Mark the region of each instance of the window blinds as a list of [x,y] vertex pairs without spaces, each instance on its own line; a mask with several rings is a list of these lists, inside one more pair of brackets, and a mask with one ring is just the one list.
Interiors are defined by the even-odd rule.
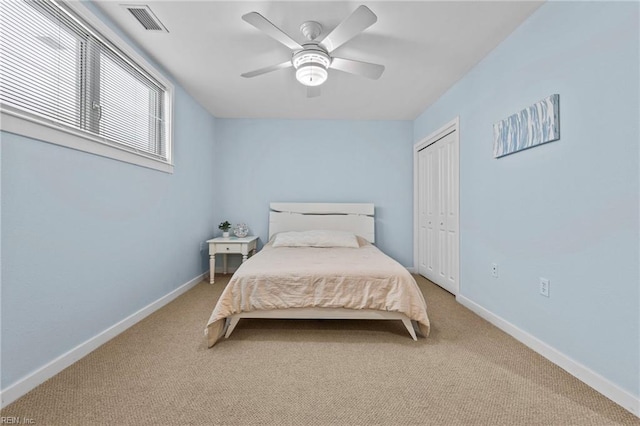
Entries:
[[121,148],[164,161],[169,161],[167,143],[167,124],[165,114],[165,88],[118,49],[85,24],[69,10],[53,1],[2,0],[0,4],[0,101],[9,108],[99,137],[101,141]]

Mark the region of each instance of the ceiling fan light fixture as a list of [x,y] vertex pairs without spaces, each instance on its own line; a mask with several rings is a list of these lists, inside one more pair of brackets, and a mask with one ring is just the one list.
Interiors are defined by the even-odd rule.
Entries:
[[296,79],[302,84],[306,86],[318,86],[322,84],[327,80],[328,76],[327,70],[331,63],[331,59],[329,55],[316,45],[305,45],[305,49],[294,54],[291,62],[296,70]]
[[378,79],[384,71],[384,66],[376,64],[342,58],[335,58],[329,55],[334,50],[356,36],[377,21],[376,15],[365,5],[360,5],[355,11],[341,22],[320,41],[315,40],[323,33],[322,25],[314,21],[307,21],[302,23],[300,30],[307,41],[301,44],[297,42],[267,19],[257,12],[251,12],[242,16],[243,20],[287,47],[292,51],[292,56],[290,61],[258,69],[241,75],[246,78],[253,77],[281,69],[294,67],[297,81],[308,87],[307,96],[312,97],[318,96],[320,90],[308,90],[321,85],[328,79],[328,69],[334,69],[372,79]]
[[296,79],[302,84],[306,86],[318,86],[322,84],[326,81],[328,77],[328,73],[326,68],[323,64],[311,62],[307,62],[299,66],[296,72]]
[[311,47],[305,46],[305,50],[302,50],[293,55],[292,59],[292,63],[295,69],[297,69],[302,65],[308,63],[313,63],[322,65],[324,68],[328,68],[331,63],[331,59],[329,55],[317,47]]

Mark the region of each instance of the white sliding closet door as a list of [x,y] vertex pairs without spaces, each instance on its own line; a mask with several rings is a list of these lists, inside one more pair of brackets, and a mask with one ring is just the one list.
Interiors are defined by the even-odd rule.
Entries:
[[418,254],[418,272],[433,282],[454,294],[458,293],[459,234],[458,230],[459,190],[459,162],[457,132],[453,131],[429,144],[428,140],[426,146],[417,148],[417,182],[418,226],[417,244]]

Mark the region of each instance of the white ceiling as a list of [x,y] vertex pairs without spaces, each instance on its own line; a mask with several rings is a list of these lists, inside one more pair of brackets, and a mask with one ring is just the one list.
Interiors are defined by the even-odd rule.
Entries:
[[[180,84],[214,116],[230,118],[349,119],[413,120],[472,68],[541,5],[543,1],[410,1],[314,1],[249,2],[243,1],[180,1],[134,0],[93,2],[153,58],[174,76]],[[241,15],[256,10],[300,43],[305,41],[298,29],[303,20],[316,20],[324,26],[325,35],[362,4],[367,5],[379,18],[375,24],[333,52],[335,56],[386,65],[386,69],[380,80],[370,80],[336,70],[329,70],[329,80],[321,86],[322,96],[315,98],[306,98],[306,88],[296,81],[292,67],[249,79],[241,77],[241,73],[287,61],[292,56],[289,49],[242,20]],[[170,33],[146,31],[121,4],[148,4]]]

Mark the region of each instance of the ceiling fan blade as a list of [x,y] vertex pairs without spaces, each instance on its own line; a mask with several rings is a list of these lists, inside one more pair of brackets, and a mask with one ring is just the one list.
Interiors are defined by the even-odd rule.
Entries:
[[330,68],[365,77],[371,79],[377,79],[381,76],[385,69],[386,68],[382,65],[353,60],[334,57],[331,63]]
[[280,69],[284,69],[292,66],[292,63],[289,59],[289,61],[279,64],[266,67],[249,72],[241,74],[241,76],[246,78],[250,78],[267,73]]
[[321,93],[321,86],[307,86],[307,98],[319,97]]
[[348,41],[367,28],[372,25],[377,21],[377,17],[368,7],[361,5],[348,17],[343,21],[330,33],[320,42],[327,50],[329,53]]
[[281,30],[259,13],[255,12],[251,12],[242,16],[242,19],[276,40],[293,50],[301,50],[302,46]]

